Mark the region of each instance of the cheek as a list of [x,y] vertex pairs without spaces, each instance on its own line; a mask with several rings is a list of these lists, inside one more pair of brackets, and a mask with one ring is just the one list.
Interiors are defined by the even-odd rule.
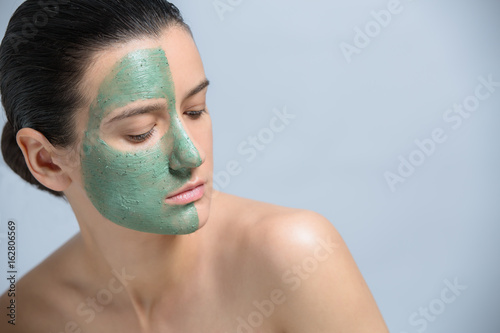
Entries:
[[[84,147],[84,156],[82,160],[82,172],[84,180],[88,185],[90,191],[107,193],[106,188],[112,188],[118,184],[128,186],[127,191],[133,191],[138,190],[142,187],[148,187],[159,184],[154,182],[160,177],[167,177],[169,172],[169,156],[171,152],[172,143],[168,143],[165,136],[155,145],[146,150],[126,152],[119,151],[109,146],[103,141],[99,139],[97,143],[93,145],[88,145]],[[117,188],[118,192],[123,192],[123,189]]]
[[137,152],[120,152],[110,147],[100,139],[95,145],[88,145],[84,147],[84,155],[82,159],[82,174],[86,191],[90,199],[102,214],[112,220],[121,219],[126,213],[137,212],[140,205],[151,207],[155,204],[160,206],[165,195],[179,184],[172,178],[169,171],[169,163],[168,159],[171,149],[171,143],[167,142],[167,137],[163,139],[148,150]]
[[198,215],[193,204],[182,206],[169,206],[165,203],[165,199],[168,195],[182,186],[191,178],[189,173],[184,174],[180,173],[172,174],[169,167],[169,157],[172,151],[173,141],[166,135],[156,145],[145,151],[124,153],[113,149],[101,140],[95,145],[85,147],[84,157],[82,161],[82,173],[87,194],[95,208],[107,219],[122,226],[135,230],[163,234],[184,234],[194,232],[198,227]]

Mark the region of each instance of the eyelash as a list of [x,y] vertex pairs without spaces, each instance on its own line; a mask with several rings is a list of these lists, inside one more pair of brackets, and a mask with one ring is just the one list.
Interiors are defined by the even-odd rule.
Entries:
[[127,136],[130,140],[131,141],[135,143],[142,143],[152,137],[155,131],[155,127],[154,126],[151,130],[146,133],[139,135],[129,135]]
[[198,111],[188,111],[184,113],[190,117],[190,118],[194,120],[199,119],[205,112],[206,114],[206,110],[202,110]]

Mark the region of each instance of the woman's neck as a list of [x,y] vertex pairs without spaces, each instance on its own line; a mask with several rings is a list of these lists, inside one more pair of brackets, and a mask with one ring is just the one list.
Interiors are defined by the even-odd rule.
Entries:
[[134,307],[141,322],[145,323],[157,305],[161,304],[160,308],[167,307],[180,297],[188,297],[201,282],[202,270],[206,266],[209,247],[205,246],[207,238],[209,224],[191,234],[185,235],[159,235],[139,232],[122,227],[103,219],[97,212],[81,212],[79,208],[72,205],[80,227],[84,261],[90,275],[95,277],[101,284],[114,277],[121,282],[127,295]]

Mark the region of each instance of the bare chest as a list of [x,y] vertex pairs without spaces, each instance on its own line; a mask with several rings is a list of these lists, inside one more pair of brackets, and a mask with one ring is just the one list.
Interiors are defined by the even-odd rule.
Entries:
[[194,304],[184,304],[180,302],[175,310],[155,314],[153,318],[143,318],[142,323],[135,313],[119,313],[112,309],[103,308],[100,312],[96,312],[94,317],[88,322],[79,320],[74,327],[60,327],[71,329],[67,332],[95,333],[115,331],[127,333],[201,333],[283,333],[275,327],[275,304],[262,300],[243,298],[227,303],[222,299],[214,299],[207,297]]

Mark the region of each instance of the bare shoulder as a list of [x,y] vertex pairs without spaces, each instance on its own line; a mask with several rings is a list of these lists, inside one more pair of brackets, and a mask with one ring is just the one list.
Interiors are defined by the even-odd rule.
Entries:
[[258,267],[259,279],[271,281],[275,284],[283,283],[282,275],[295,265],[300,264],[304,261],[309,262],[313,258],[324,261],[326,255],[331,256],[335,250],[337,256],[342,254],[350,256],[342,238],[331,222],[321,214],[309,210],[292,208],[234,196],[223,194],[222,198],[226,207],[230,207],[231,222],[225,230],[225,234],[230,234],[240,261],[242,256],[246,256],[245,260],[251,264],[253,268]]
[[370,291],[359,270],[346,244],[337,230],[329,220],[320,214],[309,210],[289,208],[241,198],[233,200],[248,219],[244,224],[244,242],[255,258],[255,278],[265,282],[269,293],[266,300],[273,303],[273,317],[279,330],[286,333],[303,332],[316,332],[323,333],[335,331],[350,332],[387,332],[387,328]]
[[66,244],[25,275],[0,296],[0,308],[6,310],[5,314],[10,314],[6,317],[2,312],[2,318],[9,318],[0,322],[0,332],[7,332],[18,333],[44,331],[61,331],[61,326],[55,323],[66,322],[65,308],[65,299],[64,295],[68,295],[69,288],[63,283],[64,279],[60,273],[66,269],[66,258],[65,251],[69,249]]
[[319,246],[328,246],[332,249],[345,244],[334,225],[324,216],[316,212],[309,210],[292,208],[234,196],[230,196],[225,200],[232,201],[230,205],[234,211],[232,215],[238,217],[237,226],[246,238],[251,239],[251,243],[267,253],[267,258],[275,260],[274,264],[279,266],[279,263],[287,264],[298,256],[315,250]]

